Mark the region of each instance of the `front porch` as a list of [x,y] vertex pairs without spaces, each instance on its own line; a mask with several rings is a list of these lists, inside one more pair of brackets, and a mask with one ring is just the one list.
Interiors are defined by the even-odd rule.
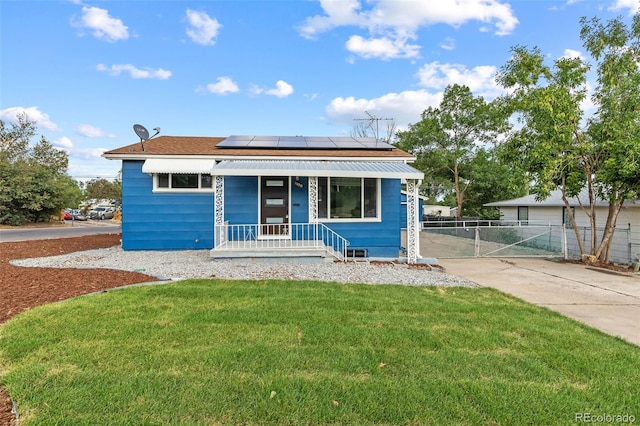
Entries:
[[342,261],[346,260],[349,242],[344,238],[323,224],[319,223],[265,224],[250,224],[232,225],[226,223],[215,226],[215,244],[210,253],[212,258],[263,257],[332,257]]
[[[211,252],[211,257],[273,257],[316,256],[333,257],[342,261],[346,260],[348,247],[375,258],[398,258],[400,248],[400,182],[406,183],[407,201],[406,207],[407,249],[407,263],[418,263],[420,258],[418,242],[419,209],[418,204],[418,186],[423,174],[402,162],[370,161],[286,161],[264,160],[224,160],[214,165],[212,172],[215,197],[214,208],[214,246]],[[228,184],[230,192],[224,191]],[[230,219],[237,224],[229,224]]]

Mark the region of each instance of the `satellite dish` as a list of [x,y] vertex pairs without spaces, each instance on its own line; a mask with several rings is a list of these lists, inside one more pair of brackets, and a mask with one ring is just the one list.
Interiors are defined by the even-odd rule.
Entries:
[[133,128],[134,131],[141,140],[141,142],[149,139],[149,133],[147,129],[143,126],[139,124],[135,124],[134,123]]

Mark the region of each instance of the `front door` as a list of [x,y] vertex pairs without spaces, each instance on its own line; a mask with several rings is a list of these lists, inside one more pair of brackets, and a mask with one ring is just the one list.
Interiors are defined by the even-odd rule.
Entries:
[[289,177],[261,177],[261,188],[260,205],[261,209],[260,218],[260,236],[281,236],[288,235],[289,211]]

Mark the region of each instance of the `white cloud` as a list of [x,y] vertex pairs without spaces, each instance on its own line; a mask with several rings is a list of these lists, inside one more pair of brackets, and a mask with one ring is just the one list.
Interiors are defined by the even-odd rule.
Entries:
[[455,40],[449,37],[448,36],[445,40],[440,43],[440,46],[442,49],[450,51],[455,49]]
[[385,37],[365,39],[358,35],[352,35],[345,45],[347,50],[364,58],[380,58],[384,60],[395,58],[416,58],[419,54],[420,45],[408,44],[406,39],[402,39],[398,37],[392,38]]
[[90,160],[97,159],[102,159],[102,154],[109,149],[103,148],[78,148],[73,150],[69,153],[75,157]]
[[229,93],[236,93],[240,90],[237,84],[229,77],[223,76],[217,78],[217,82],[208,84],[205,89],[197,89],[197,91],[207,91],[211,93],[223,95]]
[[[353,26],[368,30],[368,38],[360,35],[352,35],[346,45],[349,50],[366,58],[379,57],[385,59],[400,57],[416,57],[420,46],[407,44],[407,40],[415,39],[417,29],[424,26],[443,24],[458,27],[474,20],[481,24],[480,31],[492,30],[496,35],[508,35],[514,30],[518,22],[510,5],[499,0],[442,0],[436,1],[414,0],[373,0],[362,3],[358,0],[320,0],[324,15],[309,16],[299,30],[301,35],[306,38],[315,38],[320,34],[340,26]],[[370,7],[365,9],[362,4]]]
[[317,15],[306,19],[305,24],[299,28],[301,35],[306,38],[313,38],[321,33],[340,26],[361,25],[365,25],[367,20],[367,16],[357,12],[361,7],[359,0],[320,0],[320,4],[326,15],[324,16]]
[[355,118],[363,118],[366,110],[376,117],[393,118],[399,130],[404,129],[410,124],[418,122],[421,118],[421,113],[429,107],[435,107],[439,105],[442,99],[443,93],[431,93],[425,90],[405,91],[398,93],[389,93],[377,98],[370,99],[350,97],[345,98],[339,97],[332,100],[326,108],[326,115],[333,122],[342,123],[352,125]]
[[62,148],[66,150],[73,148],[73,144],[71,140],[67,137],[62,137],[52,142],[52,145],[57,148]]
[[266,90],[266,94],[275,96],[279,98],[283,98],[291,95],[294,91],[293,86],[286,82],[282,80],[278,80],[276,83],[276,88]]
[[444,64],[436,61],[422,66],[417,73],[420,85],[427,88],[438,89],[443,90],[447,85],[456,84],[468,86],[475,95],[480,95],[491,98],[500,94],[502,90],[495,81],[495,76],[498,69],[494,66],[479,66],[469,69],[460,64]]
[[562,57],[571,59],[574,58],[585,59],[585,58],[580,51],[575,50],[571,49],[565,49],[564,53]]
[[275,88],[267,89],[259,87],[254,85],[250,90],[252,94],[256,95],[265,94],[275,96],[279,98],[283,98],[288,96],[292,94],[294,90],[293,86],[286,82],[282,80],[277,80]]
[[167,80],[172,74],[172,72],[161,68],[155,69],[155,70],[148,67],[140,69],[130,64],[116,64],[109,66],[103,64],[99,64],[95,67],[98,71],[110,73],[110,75],[117,76],[124,72],[128,72],[131,78],[138,79],[152,79]]
[[615,11],[628,9],[628,13],[630,16],[635,14],[640,11],[640,0],[616,0],[615,4],[614,4],[608,9]]
[[108,137],[112,138],[116,136],[113,134],[108,134],[101,129],[88,124],[80,124],[76,130],[80,135],[91,138],[102,137]]
[[79,21],[73,23],[75,26],[92,30],[92,33],[96,38],[112,42],[129,39],[128,27],[124,25],[121,20],[110,16],[107,10],[96,7],[82,6],[82,15]]
[[48,114],[41,112],[37,107],[33,106],[31,107],[12,107],[0,110],[0,119],[12,123],[17,123],[18,121],[17,117],[22,114],[26,114],[27,118],[36,123],[37,127],[52,131],[56,131],[59,130],[58,126],[50,120]]
[[189,26],[186,31],[186,33],[193,42],[201,45],[210,46],[215,44],[216,40],[215,40],[222,25],[214,18],[209,17],[206,13],[187,9],[186,13]]

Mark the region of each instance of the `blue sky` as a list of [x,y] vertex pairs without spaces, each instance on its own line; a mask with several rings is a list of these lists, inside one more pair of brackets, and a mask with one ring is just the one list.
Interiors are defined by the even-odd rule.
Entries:
[[[579,36],[579,18],[597,16],[605,20],[622,15],[626,19],[639,10],[640,0],[546,0],[350,0],[318,1],[295,0],[229,1],[3,1],[0,5],[0,119],[12,123],[20,111],[37,121],[39,134],[70,155],[69,175],[79,180],[116,177],[121,164],[101,158],[101,152],[140,141],[131,128],[137,122],[151,129],[159,126],[163,135],[224,136],[235,134],[328,136],[351,135],[359,117],[393,118],[399,130],[417,122],[425,108],[438,105],[447,84],[467,84],[475,94],[491,99],[501,92],[492,79],[495,73],[507,60],[514,45],[539,46],[549,59],[585,54]],[[381,133],[387,125],[380,121]]]

